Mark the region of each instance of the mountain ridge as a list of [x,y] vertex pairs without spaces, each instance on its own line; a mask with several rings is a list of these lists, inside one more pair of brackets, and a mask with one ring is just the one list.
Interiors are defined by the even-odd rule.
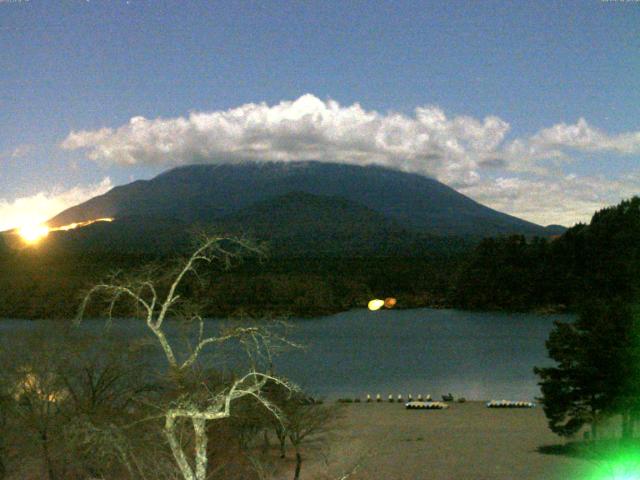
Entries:
[[244,162],[235,164],[182,166],[166,171],[149,180],[140,180],[118,187],[58,214],[49,221],[49,225],[56,226],[103,217],[158,217],[173,218],[188,224],[211,224],[233,215],[253,205],[295,192],[332,198],[340,198],[373,211],[409,230],[439,236],[487,236],[509,234],[548,236],[552,234],[544,227],[486,207],[434,179],[377,166],[358,166],[320,162]]

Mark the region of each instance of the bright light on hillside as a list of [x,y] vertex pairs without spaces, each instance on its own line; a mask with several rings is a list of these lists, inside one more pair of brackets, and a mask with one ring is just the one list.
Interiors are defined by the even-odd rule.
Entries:
[[46,225],[40,224],[32,224],[28,225],[25,225],[16,230],[25,243],[32,244],[38,243],[42,239],[46,237],[49,233],[49,229]]
[[24,243],[31,245],[35,244],[47,237],[50,232],[61,231],[67,231],[88,226],[89,225],[99,222],[111,222],[115,219],[108,217],[101,218],[79,222],[75,222],[70,224],[57,227],[49,227],[43,224],[39,224],[33,223],[25,225],[16,229],[16,233],[20,236]]

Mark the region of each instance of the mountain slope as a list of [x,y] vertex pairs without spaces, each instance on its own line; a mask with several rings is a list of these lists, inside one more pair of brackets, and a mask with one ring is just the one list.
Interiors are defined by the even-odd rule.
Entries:
[[395,251],[405,251],[416,235],[408,231],[395,221],[373,210],[340,197],[333,197],[309,194],[302,192],[292,192],[287,194],[256,203],[217,222],[218,228],[231,233],[242,233],[258,239],[268,240],[275,254],[299,255],[313,252],[324,255],[331,254],[356,254],[391,253]]
[[543,227],[491,209],[476,202],[441,183],[426,177],[373,166],[364,167],[348,165],[314,162],[274,163],[247,163],[231,165],[194,165],[172,169],[148,181],[138,181],[115,188],[105,194],[62,212],[49,222],[52,227],[102,217],[129,217],[133,216],[177,219],[187,224],[201,223],[210,224],[219,221],[255,204],[296,192],[329,197],[338,197],[374,211],[405,228],[435,235],[481,236],[515,233],[544,236],[549,235]]
[[170,254],[183,251],[189,248],[191,241],[190,235],[191,231],[190,225],[171,218],[143,216],[118,217],[114,222],[98,222],[85,227],[66,231],[55,231],[50,233],[46,240],[46,247],[45,251],[49,254],[62,253],[89,254],[93,253],[102,254],[138,254],[143,253]]
[[183,252],[191,246],[191,234],[203,228],[223,234],[245,236],[258,241],[267,241],[272,257],[348,257],[431,254],[436,253],[450,253],[462,250],[469,243],[457,238],[443,237],[420,233],[403,227],[400,223],[368,208],[340,197],[321,196],[300,192],[293,192],[258,202],[230,215],[224,216],[206,224],[189,224],[171,218],[144,216],[117,217],[113,222],[99,222],[82,228],[50,233],[45,244],[47,253],[146,254],[167,254]]

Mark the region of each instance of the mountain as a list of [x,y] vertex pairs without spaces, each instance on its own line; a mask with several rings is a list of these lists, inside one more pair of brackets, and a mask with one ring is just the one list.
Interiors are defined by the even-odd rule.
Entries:
[[369,208],[340,197],[331,197],[296,191],[257,202],[231,215],[224,217],[217,223],[224,231],[239,234],[247,234],[254,238],[268,239],[274,251],[290,250],[286,253],[297,254],[316,251],[327,253],[337,247],[343,252],[362,253],[369,253],[373,250],[384,249],[386,245],[395,245],[407,232],[400,224]]
[[369,208],[339,197],[322,196],[301,192],[293,192],[256,203],[216,222],[219,229],[232,234],[244,234],[256,239],[268,240],[273,256],[307,256],[312,254],[355,257],[379,254],[386,255],[404,255],[429,251],[450,251],[463,248],[465,243],[459,240],[419,233],[402,226],[398,221],[389,218]]
[[509,234],[549,236],[553,234],[543,227],[486,207],[431,178],[375,166],[360,166],[315,162],[273,162],[257,163],[247,162],[238,164],[212,165],[193,165],[172,169],[148,181],[138,181],[119,187],[65,211],[50,220],[51,227],[103,217],[116,217],[113,227],[118,225],[118,219],[130,218],[175,220],[186,225],[200,224],[233,227],[243,226],[245,230],[269,231],[273,234],[280,232],[281,236],[306,237],[340,235],[360,230],[360,235],[397,236],[407,231],[423,235],[476,237]]
[[[356,257],[375,255],[418,255],[427,252],[452,252],[461,250],[469,244],[461,239],[424,234],[405,228],[398,222],[368,208],[345,199],[298,192],[293,192],[257,202],[230,215],[223,216],[215,220],[210,227],[223,234],[245,236],[261,241],[267,241],[273,257],[327,256]],[[168,254],[183,251],[191,245],[191,234],[206,225],[194,225],[172,218],[144,216],[126,216],[117,218],[112,222],[98,222],[85,227],[66,231],[51,231],[46,242],[46,253],[94,253],[99,254],[114,252],[129,254],[150,253]]]

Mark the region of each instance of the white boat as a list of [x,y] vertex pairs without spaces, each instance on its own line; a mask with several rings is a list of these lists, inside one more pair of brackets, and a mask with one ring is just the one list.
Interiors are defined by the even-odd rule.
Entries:
[[495,400],[494,400],[492,400],[485,405],[489,408],[534,408],[536,404],[532,402],[522,401]]
[[404,404],[407,409],[445,409],[449,408],[449,405],[443,402],[421,401],[412,401]]

